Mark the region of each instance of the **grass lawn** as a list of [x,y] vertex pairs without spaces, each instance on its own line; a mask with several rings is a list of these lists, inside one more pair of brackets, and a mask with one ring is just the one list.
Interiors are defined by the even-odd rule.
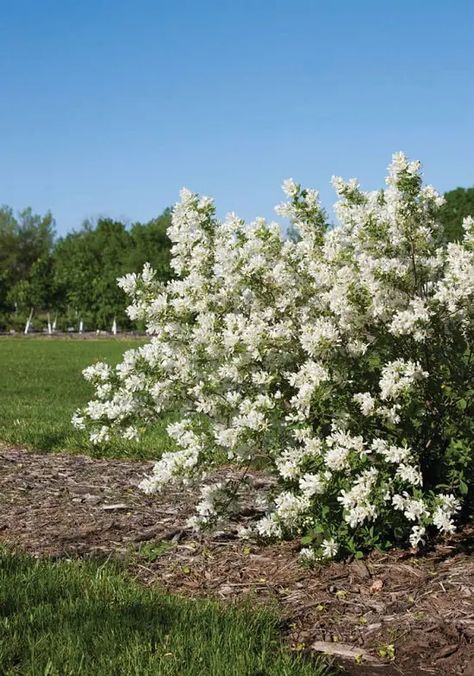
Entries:
[[[113,562],[36,560],[0,547],[0,674],[7,676],[108,676],[186,675],[205,676],[318,676],[329,673],[322,659],[310,659],[283,649],[278,617],[270,612],[223,606],[211,601],[186,599],[140,586]],[[116,364],[124,351],[139,344],[137,340],[80,340],[0,337],[0,370],[2,377],[0,396],[0,440],[47,451],[83,452],[112,457],[152,458],[159,456],[166,446],[163,424],[147,434],[139,444],[118,441],[98,450],[90,447],[84,435],[72,427],[70,420],[74,410],[88,401],[93,389],[82,377],[81,369],[99,359]]]
[[117,363],[125,350],[139,346],[140,340],[94,339],[81,340],[75,339],[0,337],[0,369],[2,384],[0,391],[0,440],[47,451],[64,451],[88,453],[98,456],[148,458],[159,457],[166,448],[167,442],[164,432],[165,423],[146,433],[138,443],[116,440],[99,449],[90,446],[84,433],[74,429],[71,423],[71,417],[76,408],[85,404],[93,395],[93,387],[82,378],[82,369],[98,360]]
[[301,654],[290,653],[281,647],[277,617],[270,612],[231,608],[224,609],[216,603],[190,600],[163,594],[140,586],[129,579],[113,564],[75,561],[52,562],[37,560],[0,548],[0,673],[5,675],[40,676],[145,676],[149,675],[198,676],[320,676],[331,673],[321,660],[304,658]]

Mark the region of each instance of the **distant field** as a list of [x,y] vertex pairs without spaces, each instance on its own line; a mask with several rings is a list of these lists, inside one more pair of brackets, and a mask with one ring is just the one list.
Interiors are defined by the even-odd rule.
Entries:
[[158,425],[156,429],[147,433],[139,443],[117,440],[101,448],[91,448],[85,434],[73,428],[70,421],[74,410],[88,402],[94,392],[91,385],[84,380],[81,373],[83,368],[98,360],[117,363],[124,351],[143,343],[143,339],[65,339],[1,337],[0,342],[0,371],[1,377],[0,400],[0,440],[19,445],[26,445],[39,450],[81,452],[97,456],[151,458],[159,456],[166,449],[165,423]]

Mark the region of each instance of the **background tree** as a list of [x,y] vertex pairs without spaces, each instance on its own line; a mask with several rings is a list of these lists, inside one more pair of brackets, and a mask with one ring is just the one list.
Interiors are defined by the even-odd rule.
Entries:
[[121,327],[131,327],[130,322],[126,314],[127,301],[125,295],[117,285],[117,278],[127,273],[140,271],[146,261],[156,269],[160,279],[167,280],[171,275],[169,263],[170,242],[165,232],[170,222],[170,210],[166,210],[162,215],[144,224],[136,222],[129,230],[124,223],[108,219],[100,219],[95,223],[86,221],[80,231],[71,233],[58,241],[54,253],[54,286],[61,301],[63,314],[68,325],[76,325],[82,318],[87,328],[110,329],[115,318]]
[[[43,216],[36,214],[29,208],[22,210],[15,215],[12,209],[4,206],[0,210],[0,325],[6,325],[9,313],[17,314],[24,305],[33,285],[36,290],[36,297],[31,299],[30,306],[41,305],[50,291],[46,282],[46,277],[52,275],[48,269],[54,244],[55,232],[55,223],[50,211]],[[39,287],[42,283],[44,288],[38,296]]]
[[[147,261],[156,271],[159,279],[166,281],[171,278],[170,257],[171,243],[166,233],[171,221],[171,209],[165,209],[163,213],[147,222],[136,222],[129,226],[119,221],[106,218],[85,222],[81,228],[55,241],[55,221],[49,211],[44,215],[35,214],[30,207],[17,213],[6,206],[0,208],[0,329],[20,328],[32,308],[36,317],[49,313],[59,316],[61,327],[77,326],[82,318],[87,329],[110,329],[114,318],[124,328],[132,326],[126,314],[126,297],[116,284],[116,278],[130,272],[139,272]],[[462,237],[462,221],[465,216],[474,214],[474,188],[455,188],[445,194],[446,202],[439,213],[448,241],[459,241]],[[296,229],[290,224],[287,230],[287,237],[292,240],[299,238]]]
[[474,216],[474,187],[468,188],[463,188],[459,187],[444,194],[446,202],[441,211],[441,218],[448,241],[461,241],[463,236],[462,222],[464,217],[469,216]]
[[167,235],[167,230],[171,223],[171,209],[167,208],[161,215],[143,224],[138,222],[132,225],[130,232],[132,242],[130,252],[127,260],[128,272],[138,271],[141,270],[145,262],[149,262],[152,267],[157,273],[158,278],[164,281],[169,280],[172,275],[170,265],[170,253],[171,243]]
[[80,231],[69,234],[58,242],[54,254],[55,284],[59,292],[68,323],[72,324],[82,319],[89,328],[109,329],[115,315],[118,321],[125,321],[123,298],[116,286],[116,279],[123,271],[130,237],[123,223],[109,219],[99,219],[96,225],[87,221]]

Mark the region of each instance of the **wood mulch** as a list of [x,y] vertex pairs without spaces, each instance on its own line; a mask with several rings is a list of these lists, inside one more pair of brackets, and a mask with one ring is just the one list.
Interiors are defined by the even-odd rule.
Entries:
[[[309,570],[298,563],[298,541],[266,546],[236,538],[237,523],[212,535],[196,535],[184,526],[196,499],[193,489],[170,489],[160,496],[146,496],[136,489],[137,484],[150,470],[152,463],[117,460],[99,460],[77,455],[35,453],[3,445],[0,449],[0,542],[15,545],[36,556],[63,557],[111,556],[124,558],[131,573],[148,585],[156,585],[182,595],[207,596],[229,601],[250,599],[255,603],[275,603],[282,614],[284,631],[289,644],[298,649],[331,652],[343,659],[345,673],[365,675],[372,674],[455,674],[474,675],[474,561],[473,557],[474,529],[469,527],[422,556],[401,550],[388,554],[374,553],[363,561],[337,562]],[[245,524],[252,516],[244,511],[238,521]]]

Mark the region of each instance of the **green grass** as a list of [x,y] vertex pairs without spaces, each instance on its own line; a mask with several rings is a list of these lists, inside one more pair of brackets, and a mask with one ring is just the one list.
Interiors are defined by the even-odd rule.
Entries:
[[84,433],[74,429],[71,424],[71,416],[76,409],[85,404],[93,395],[93,387],[82,378],[82,369],[98,360],[103,360],[113,364],[119,362],[124,351],[140,344],[139,340],[95,339],[91,340],[5,337],[0,339],[0,369],[2,384],[0,391],[0,439],[13,444],[24,445],[41,450],[79,452],[112,457],[154,458],[160,456],[168,445],[164,430],[165,422],[147,432],[138,444],[118,439],[99,449],[91,447]]
[[[329,673],[323,661],[306,659],[282,648],[278,617],[270,612],[220,606],[209,601],[184,599],[140,586],[113,563],[102,564],[92,561],[39,561],[0,548],[0,674],[7,676],[95,676],[145,676],[149,675],[198,676],[318,676]],[[98,360],[117,363],[124,351],[139,344],[138,340],[68,340],[36,338],[0,338],[0,369],[2,380],[0,392],[0,440],[47,451],[83,452],[111,457],[157,458],[167,446],[163,423],[145,435],[139,444],[118,440],[98,450],[89,445],[85,435],[72,427],[70,420],[75,409],[85,404],[92,395],[92,388],[81,376],[84,367]]]
[[277,617],[270,612],[231,607],[225,609],[214,602],[196,601],[163,594],[138,585],[111,563],[99,564],[94,562],[37,560],[0,548],[0,674],[7,676],[80,676],[135,676],[162,675],[185,676],[319,676],[330,673],[322,660],[310,659],[282,649]]

